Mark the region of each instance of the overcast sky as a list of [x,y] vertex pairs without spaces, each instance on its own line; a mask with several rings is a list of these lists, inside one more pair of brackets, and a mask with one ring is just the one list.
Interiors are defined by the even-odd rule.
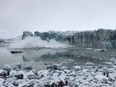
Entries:
[[26,31],[26,30],[34,32],[35,31],[47,31],[52,30],[61,31],[72,30],[77,31],[90,30],[94,30],[100,28],[112,29],[116,29],[116,0],[0,0],[0,35],[4,37],[5,32],[6,34],[10,34],[6,36],[8,37],[12,35],[13,36],[19,35],[23,32],[21,31]]

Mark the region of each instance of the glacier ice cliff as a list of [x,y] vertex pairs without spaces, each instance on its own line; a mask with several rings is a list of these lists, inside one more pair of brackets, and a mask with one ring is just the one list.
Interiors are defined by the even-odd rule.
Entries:
[[51,39],[53,39],[57,41],[66,42],[72,45],[79,47],[94,48],[106,48],[115,49],[116,47],[116,30],[106,29],[97,29],[99,30],[90,31],[74,32],[70,31],[66,32],[56,32],[52,31],[48,32],[41,32],[35,31],[35,33],[33,34],[30,32],[23,32],[22,38],[24,39],[25,38],[29,36],[39,37],[43,40],[47,40],[48,41]]

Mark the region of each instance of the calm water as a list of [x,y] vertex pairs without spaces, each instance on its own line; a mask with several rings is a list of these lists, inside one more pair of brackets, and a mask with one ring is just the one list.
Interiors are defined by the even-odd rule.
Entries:
[[63,63],[67,63],[71,61],[72,61],[72,60],[60,58],[60,57],[55,54],[58,53],[65,51],[64,50],[54,49],[41,49],[37,50],[31,49],[12,49],[15,50],[19,50],[23,51],[23,53],[13,54],[11,54],[9,50],[5,47],[1,47],[3,48],[0,48],[0,68],[4,66],[5,64],[20,63],[24,66],[22,67],[27,67],[32,66],[33,68],[40,69],[45,69],[47,65]]
[[[44,69],[48,66],[47,65],[57,64],[61,64],[69,66],[72,66],[78,64],[83,64],[87,62],[99,63],[101,62],[102,64],[102,61],[97,59],[93,59],[88,57],[78,57],[78,54],[77,56],[71,55],[70,56],[70,51],[68,54],[66,50],[67,49],[37,49],[39,50],[31,49],[12,49],[15,50],[19,50],[23,51],[23,53],[15,54],[11,54],[9,50],[10,49],[5,48],[7,47],[4,47],[0,48],[0,68],[4,66],[6,64],[10,64],[19,62],[21,63],[23,67],[27,67],[31,66],[36,69]],[[62,53],[66,53],[67,54],[62,54]]]
[[18,61],[22,62],[23,61],[21,56],[13,55],[9,52],[11,51],[6,50],[8,49],[4,47],[0,47],[0,67],[3,67],[4,64],[10,64]]

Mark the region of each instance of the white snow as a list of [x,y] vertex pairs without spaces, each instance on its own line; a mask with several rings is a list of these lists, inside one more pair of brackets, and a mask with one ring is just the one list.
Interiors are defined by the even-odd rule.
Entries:
[[[52,85],[54,82],[57,86],[58,85],[60,81],[64,81],[63,82],[65,86],[62,87],[116,87],[116,72],[115,68],[112,67],[114,66],[109,67],[105,68],[107,67],[102,66],[102,69],[100,66],[100,68],[96,66],[96,69],[95,66],[90,65],[88,66],[91,66],[91,69],[86,67],[86,68],[82,66],[76,65],[69,69],[66,66],[64,69],[64,66],[60,66],[58,70],[50,69],[42,70],[36,71],[38,70],[23,71],[25,70],[16,70],[12,68],[10,72],[10,74],[6,79],[5,81],[5,78],[0,78],[0,87],[7,87],[5,86],[12,87],[26,87],[24,86],[28,87],[26,86],[35,87],[46,87],[43,85]],[[18,79],[14,76],[19,75],[22,74],[24,75],[24,78],[22,79]],[[107,69],[109,75],[108,76],[103,74],[105,72],[104,69]],[[68,82],[68,83],[66,86],[65,84],[67,80]],[[19,85],[18,86],[14,85],[14,83]],[[85,66],[87,66],[86,63]],[[1,71],[3,71],[4,70],[0,70]],[[97,68],[97,72],[96,70]],[[30,79],[29,77],[30,75]],[[111,71],[113,72],[110,72]]]
[[0,73],[4,73],[5,72],[6,74],[6,71],[4,70],[0,70]]
[[102,82],[104,80],[108,80],[108,78],[106,76],[100,75],[99,74],[95,76],[95,79],[98,81]]
[[5,87],[3,85],[4,79],[1,79],[0,77],[0,87]]
[[74,69],[79,70],[81,69],[81,66],[78,66],[78,65],[74,67]]

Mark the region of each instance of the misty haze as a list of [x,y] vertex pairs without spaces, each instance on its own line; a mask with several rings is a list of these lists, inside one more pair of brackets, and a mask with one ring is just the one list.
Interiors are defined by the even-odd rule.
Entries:
[[15,0],[0,0],[0,87],[116,87],[116,23],[116,9],[115,0]]

